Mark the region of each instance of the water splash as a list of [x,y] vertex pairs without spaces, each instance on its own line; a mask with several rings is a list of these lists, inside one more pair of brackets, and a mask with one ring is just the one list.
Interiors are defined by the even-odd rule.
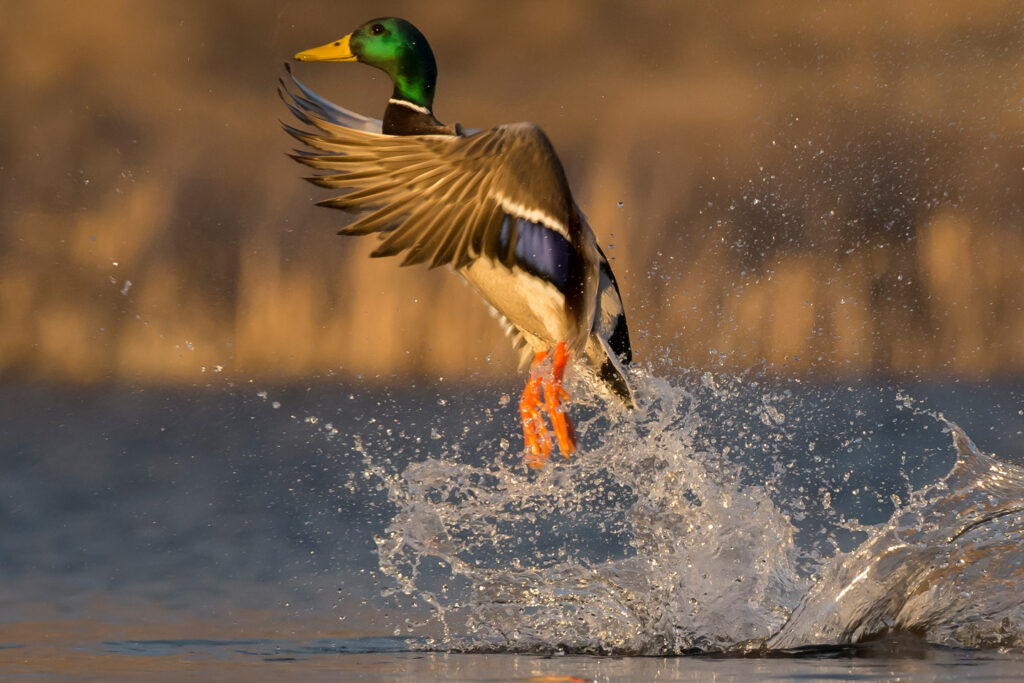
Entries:
[[[979,453],[956,426],[934,415],[953,435],[959,456],[952,472],[940,483],[912,494],[908,472],[899,473],[907,506],[893,493],[894,517],[882,526],[859,523],[833,508],[830,496],[841,493],[820,467],[821,487],[791,484],[794,464],[813,470],[815,438],[801,443],[785,411],[786,392],[772,394],[753,381],[704,375],[684,389],[634,370],[633,380],[643,407],[629,414],[608,414],[597,406],[577,405],[584,455],[535,474],[506,452],[479,453],[479,464],[466,457],[465,447],[391,471],[370,450],[362,449],[368,475],[378,478],[398,511],[377,541],[380,571],[394,583],[390,593],[428,604],[444,629],[430,647],[479,651],[670,654],[856,642],[891,630],[913,630],[942,645],[1019,645],[1023,554],[1020,550],[1024,478],[1018,469]],[[851,545],[862,538],[857,549],[839,553],[844,538]],[[409,622],[412,633],[424,624]]]
[[918,633],[933,643],[955,647],[1024,647],[1024,482],[1024,471],[979,451],[959,427],[945,420],[957,452],[957,461],[949,474],[938,483],[915,494],[912,500],[856,550],[835,558],[784,629],[767,644],[771,647],[782,648],[807,645],[858,642],[895,631]]

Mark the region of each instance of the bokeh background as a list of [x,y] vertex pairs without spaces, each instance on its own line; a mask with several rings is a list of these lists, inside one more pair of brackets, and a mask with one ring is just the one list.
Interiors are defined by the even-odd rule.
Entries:
[[[285,60],[297,51],[335,39],[371,17],[393,14],[409,18],[429,36],[441,69],[435,110],[441,120],[479,127],[526,119],[543,125],[560,153],[580,205],[609,254],[623,290],[638,359],[661,373],[675,367],[762,367],[772,374],[984,379],[1024,373],[1024,11],[1018,1],[696,2],[534,1],[501,4],[463,0],[440,3],[289,0],[22,2],[3,0],[0,41],[0,376],[76,382],[196,383],[208,372],[277,381],[312,376],[442,376],[466,381],[506,374],[515,366],[510,347],[473,293],[451,274],[366,258],[375,240],[336,237],[347,216],[312,204],[326,192],[300,181],[303,170],[284,155],[292,146],[277,122],[290,116],[274,91]],[[360,64],[297,65],[297,77],[332,100],[378,117],[390,92],[385,76]]]

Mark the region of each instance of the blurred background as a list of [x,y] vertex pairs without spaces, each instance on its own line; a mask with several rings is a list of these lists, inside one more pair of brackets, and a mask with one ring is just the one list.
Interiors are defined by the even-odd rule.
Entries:
[[[416,23],[433,44],[441,72],[435,110],[441,120],[480,127],[528,119],[544,127],[562,157],[575,194],[619,276],[638,359],[662,373],[674,367],[762,368],[785,375],[987,379],[1024,372],[1024,15],[1018,2],[754,0],[728,3],[587,1],[493,3],[453,0],[444,3],[290,0],[3,2],[0,131],[0,376],[76,382],[195,383],[211,372],[276,381],[311,376],[441,376],[466,380],[504,375],[515,367],[511,348],[474,294],[450,273],[366,258],[376,240],[336,237],[347,215],[312,205],[328,193],[300,180],[304,170],[285,156],[292,146],[278,123],[290,117],[274,90],[284,62],[297,51],[335,39],[375,16],[398,14]],[[296,65],[296,76],[326,97],[360,112],[380,117],[390,88],[385,76],[360,64]]]

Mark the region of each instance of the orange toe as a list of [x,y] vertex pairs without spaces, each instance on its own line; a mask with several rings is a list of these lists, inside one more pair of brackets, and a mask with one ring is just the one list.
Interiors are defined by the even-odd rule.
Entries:
[[542,411],[546,412],[550,420],[559,449],[566,459],[577,449],[577,440],[574,426],[566,411],[570,398],[562,383],[569,356],[567,344],[561,340],[553,350],[551,380],[542,377],[539,366],[548,356],[547,352],[536,353],[531,374],[520,403],[520,412],[523,428],[525,447],[525,460],[528,466],[535,469],[542,469],[549,460],[553,444]]
[[565,411],[565,405],[570,401],[570,396],[560,384],[550,383],[544,387],[545,403],[560,450],[566,459],[575,451],[577,446],[574,425]]
[[541,411],[543,405],[541,397],[542,391],[542,383],[540,378],[535,376],[530,379],[524,391],[520,405],[520,414],[523,428],[525,447],[526,445],[525,459],[528,465],[535,469],[542,469],[549,458],[552,447],[552,442],[545,425]]
[[562,383],[569,356],[567,345],[563,340],[556,345],[553,356],[552,379],[544,388],[544,394],[545,402],[560,449],[566,459],[576,450],[576,438],[574,426],[567,413],[567,405],[570,400],[568,392],[563,388]]

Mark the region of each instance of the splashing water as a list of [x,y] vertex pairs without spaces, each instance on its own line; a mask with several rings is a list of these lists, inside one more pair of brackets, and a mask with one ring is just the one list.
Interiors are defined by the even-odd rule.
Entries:
[[980,452],[960,428],[947,421],[958,456],[952,471],[938,483],[921,491],[854,552],[836,557],[785,628],[768,644],[778,648],[816,644],[855,642],[899,630],[923,634],[930,642],[955,647],[1024,647],[1024,488],[1024,471]]
[[[445,633],[429,647],[460,650],[664,654],[853,643],[892,630],[911,630],[944,645],[1021,647],[1024,577],[1024,473],[977,451],[957,426],[929,413],[953,435],[958,455],[954,469],[939,483],[914,492],[906,468],[899,475],[909,504],[892,495],[895,511],[886,525],[863,525],[836,510],[830,499],[837,485],[825,473],[834,461],[806,474],[804,484],[793,483],[794,451],[804,460],[821,462],[813,439],[804,444],[787,424],[786,392],[767,395],[756,382],[706,375],[685,390],[633,370],[641,408],[627,415],[576,404],[583,449],[571,462],[531,474],[509,455],[480,453],[483,464],[470,463],[462,452],[416,462],[399,471],[388,471],[372,451],[362,448],[368,476],[378,477],[398,511],[377,541],[380,570],[395,583],[392,595],[409,595],[431,606]],[[859,547],[843,554],[839,546],[860,541]]]

